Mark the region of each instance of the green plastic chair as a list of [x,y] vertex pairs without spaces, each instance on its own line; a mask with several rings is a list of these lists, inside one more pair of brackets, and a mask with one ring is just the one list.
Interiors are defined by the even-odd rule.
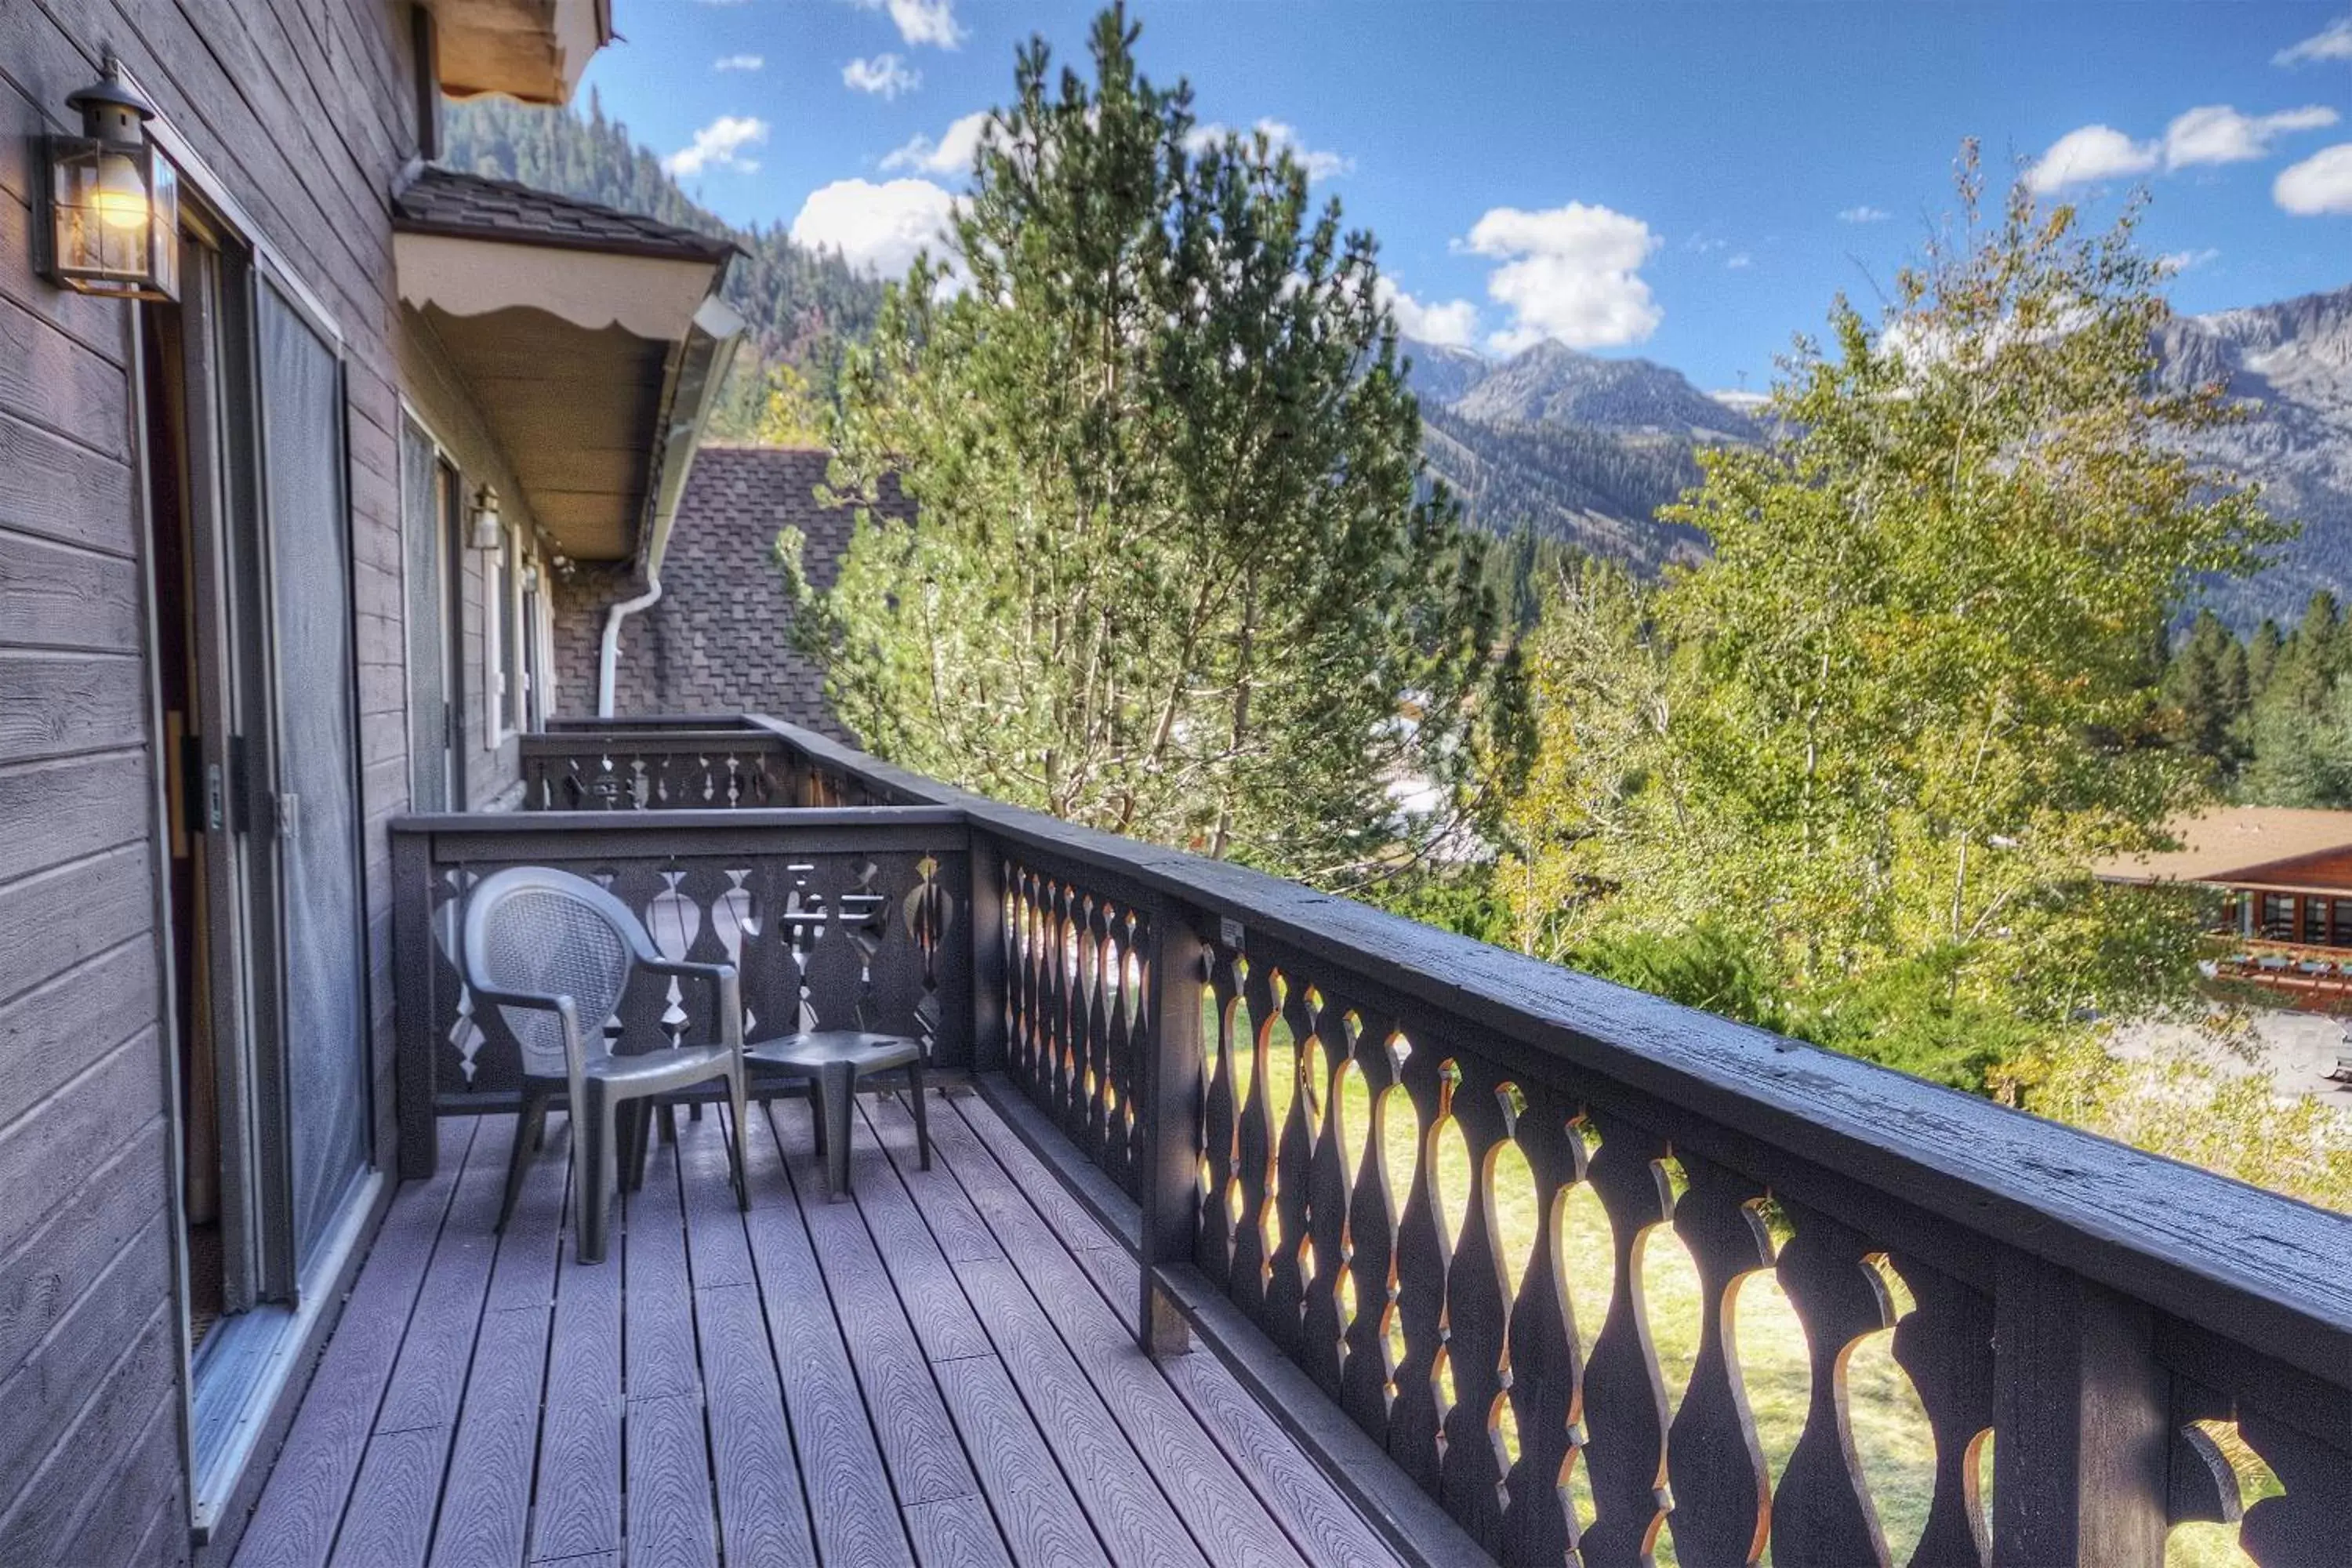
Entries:
[[[498,871],[476,887],[467,903],[460,945],[463,973],[478,1005],[495,1005],[522,1052],[524,1110],[517,1124],[499,1228],[509,1219],[550,1101],[562,1094],[572,1116],[576,1261],[592,1264],[604,1259],[625,1110],[634,1108],[632,1167],[641,1163],[646,1115],[655,1099],[716,1079],[726,1080],[732,1114],[728,1146],[739,1207],[750,1206],[741,1145],[746,1111],[742,1012],[739,974],[733,964],[677,962],[662,956],[634,913],[603,887],[561,869],[530,867]],[[717,989],[719,1044],[672,1047],[624,1056],[611,1052],[603,1029],[638,970],[710,981]]]

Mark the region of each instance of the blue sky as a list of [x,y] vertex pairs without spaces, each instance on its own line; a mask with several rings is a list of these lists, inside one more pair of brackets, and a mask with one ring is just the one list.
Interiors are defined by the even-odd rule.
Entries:
[[[2352,12],[2330,4],[2036,0],[2013,4],[1608,4],[1138,0],[1143,68],[1160,80],[1190,78],[1202,120],[1240,127],[1273,121],[1315,162],[1318,188],[1379,237],[1403,316],[1428,335],[1497,353],[1547,337],[1597,353],[1653,357],[1712,387],[1762,386],[1793,331],[1817,328],[1835,290],[1869,300],[1949,203],[1951,159],[1964,135],[2098,213],[2140,184],[2152,195],[2145,242],[2182,260],[2174,303],[2198,312],[2352,283]],[[686,187],[732,221],[778,224],[896,272],[962,183],[956,123],[1005,100],[1017,43],[1042,33],[1061,59],[1080,61],[1092,5],[918,0],[617,0],[621,42],[595,60],[587,78],[641,142],[673,158]]]

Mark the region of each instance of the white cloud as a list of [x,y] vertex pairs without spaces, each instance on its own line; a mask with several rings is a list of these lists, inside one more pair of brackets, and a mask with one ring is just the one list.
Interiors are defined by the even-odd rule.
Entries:
[[861,9],[886,10],[897,27],[903,42],[911,47],[931,46],[952,50],[959,47],[966,34],[954,16],[954,0],[856,0]]
[[1461,299],[1439,303],[1424,303],[1404,291],[1384,275],[1376,281],[1375,297],[1392,310],[1401,335],[1437,346],[1468,348],[1475,342],[1478,316],[1474,303]]
[[2201,247],[2166,253],[2159,258],[2159,263],[2168,274],[2177,275],[2203,266],[2217,258],[2221,253],[2216,247]]
[[2158,166],[2160,150],[2158,142],[2137,142],[2120,132],[2100,123],[2079,128],[2062,136],[2028,169],[2024,182],[2034,193],[2046,194],[2076,184],[2147,173]]
[[854,58],[843,68],[842,79],[845,85],[856,90],[890,100],[919,88],[921,80],[920,73],[907,67],[901,57],[894,53],[880,53],[869,58]]
[[[1249,130],[1264,136],[1273,155],[1287,151],[1295,157],[1311,183],[1354,172],[1355,160],[1332,151],[1307,148],[1294,125],[1269,118],[1260,118]],[[1187,149],[1195,153],[1230,135],[1238,135],[1248,142],[1250,132],[1236,132],[1219,122],[1198,124],[1186,137]]]
[[2352,215],[2352,142],[2329,147],[2281,172],[2273,184],[2273,198],[2281,208],[2296,216]]
[[851,266],[888,278],[903,274],[921,249],[940,252],[956,199],[945,189],[926,180],[900,179],[877,184],[851,178],[824,185],[810,195],[791,224],[790,237],[800,245],[837,249]]
[[1753,258],[1750,253],[1743,251],[1733,254],[1727,258],[1725,264],[1727,269],[1748,269],[1753,266]]
[[2272,142],[2280,134],[2324,128],[2336,123],[2339,116],[2334,109],[2314,105],[2258,116],[2244,115],[2227,104],[2195,107],[2172,120],[2164,136],[2164,159],[2168,169],[2257,160],[2269,154]]
[[1885,221],[1893,216],[1890,212],[1865,204],[1841,210],[1836,216],[1839,221],[1850,224],[1870,224]]
[[2285,67],[2317,61],[2352,60],[2352,16],[2347,16],[2329,24],[2318,33],[2278,52],[2273,58],[2275,65]]
[[723,116],[696,132],[690,144],[661,160],[664,171],[678,178],[691,177],[714,168],[751,174],[759,168],[758,161],[742,156],[745,148],[764,144],[769,135],[769,124],[754,116]]
[[714,61],[712,68],[718,71],[759,71],[764,67],[764,58],[759,54],[740,53],[719,58]]
[[881,158],[881,167],[886,171],[907,169],[940,175],[968,174],[991,119],[990,110],[979,110],[955,120],[936,142],[921,133]]
[[1640,342],[1656,330],[1664,315],[1638,270],[1660,242],[1644,222],[1602,206],[1573,202],[1547,211],[1492,208],[1474,226],[1462,247],[1475,254],[1502,259],[1488,279],[1488,295],[1513,311],[1513,324],[1489,340],[1497,352],[1511,354],[1547,339],[1578,349]]

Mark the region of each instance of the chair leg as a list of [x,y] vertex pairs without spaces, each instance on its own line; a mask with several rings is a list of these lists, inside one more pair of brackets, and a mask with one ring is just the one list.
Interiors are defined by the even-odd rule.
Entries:
[[615,1191],[625,1194],[632,1190],[632,1181],[636,1163],[635,1152],[639,1126],[638,1115],[639,1102],[621,1101],[614,1108],[615,1140],[614,1149],[616,1172]]
[[574,1142],[574,1182],[577,1199],[575,1258],[583,1264],[601,1263],[605,1256],[609,1215],[614,1190],[618,1107],[600,1091],[600,1087],[592,1079],[585,1107],[576,1109],[577,1128]]
[[653,1137],[653,1127],[656,1107],[652,1100],[638,1100],[635,1110],[632,1160],[627,1190],[633,1193],[642,1190],[648,1154]]
[[854,1113],[855,1079],[850,1063],[828,1063],[819,1070],[823,1089],[821,1116],[826,1129],[824,1145],[829,1201],[837,1201],[848,1194],[850,1178],[850,1122]]
[[823,1157],[826,1152],[826,1121],[824,1110],[823,1078],[822,1074],[808,1080],[807,1094],[812,1110],[814,1147],[817,1155]]
[[[674,1146],[677,1143],[677,1127],[675,1104],[664,1101],[659,1108],[661,1140],[664,1144]],[[698,1121],[699,1102],[696,1102],[694,1109],[697,1113],[694,1119]]]
[[911,1109],[918,1135],[919,1168],[926,1173],[931,1169],[931,1154],[928,1129],[923,1064],[919,1060],[908,1066],[907,1073],[909,1084]]
[[[729,1074],[730,1125],[729,1150],[740,1210],[747,1212],[750,1206],[745,1146],[747,1132],[747,1094],[743,1074],[739,1064]],[[699,1105],[698,1101],[695,1111],[698,1116]]]
[[501,1234],[515,1210],[531,1155],[543,1133],[547,1097],[544,1091],[527,1086],[522,1105],[516,1121],[510,1151],[502,1205],[496,1228]]

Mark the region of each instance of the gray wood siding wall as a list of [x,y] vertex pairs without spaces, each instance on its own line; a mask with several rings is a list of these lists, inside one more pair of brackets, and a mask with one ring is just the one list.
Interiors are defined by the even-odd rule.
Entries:
[[[471,508],[476,489],[486,482],[498,493],[503,521],[521,527],[527,538],[535,534],[538,521],[504,452],[493,437],[432,330],[414,310],[404,309],[398,347],[403,390],[422,423],[460,470],[466,507]],[[520,744],[511,732],[496,748],[488,744],[485,709],[494,699],[486,665],[485,574],[492,557],[469,547],[461,552],[462,646],[465,689],[466,810],[497,809],[514,803],[520,785]],[[405,700],[405,681],[385,695],[396,708]]]
[[[118,53],[287,264],[329,309],[346,339],[376,1148],[391,1149],[394,1105],[388,818],[406,808],[408,792],[397,452],[402,353],[389,222],[390,189],[416,144],[405,0],[6,0],[0,4],[0,1563],[176,1563],[189,1556],[172,1257],[161,970],[155,927],[152,750],[142,592],[143,523],[134,466],[130,308],[53,289],[30,270],[39,132],[66,129],[64,97],[97,76],[103,50]],[[512,745],[476,763],[479,799],[512,787]]]

